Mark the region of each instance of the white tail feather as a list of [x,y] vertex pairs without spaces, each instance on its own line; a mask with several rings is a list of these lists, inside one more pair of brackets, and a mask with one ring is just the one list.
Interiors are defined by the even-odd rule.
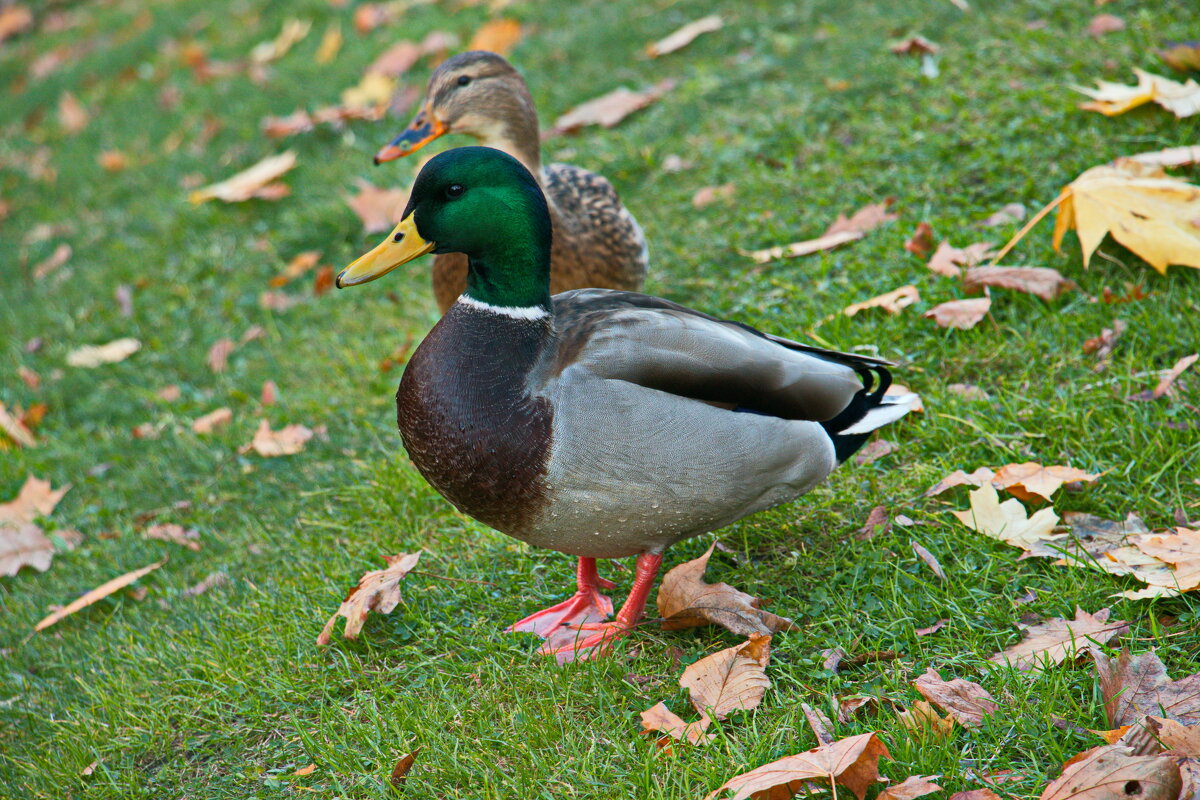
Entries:
[[868,410],[862,418],[853,425],[836,433],[843,435],[864,434],[884,426],[906,415],[920,399],[919,395],[912,393],[900,395],[889,395],[884,397],[880,405]]

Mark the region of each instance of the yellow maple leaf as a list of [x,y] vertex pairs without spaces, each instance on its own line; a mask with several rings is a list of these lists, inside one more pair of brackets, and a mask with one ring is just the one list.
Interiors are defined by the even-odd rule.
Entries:
[[1193,80],[1182,83],[1138,69],[1134,69],[1139,82],[1133,86],[1107,81],[1098,81],[1096,90],[1076,86],[1076,90],[1091,97],[1091,101],[1080,104],[1080,109],[1096,111],[1109,116],[1115,116],[1149,102],[1155,102],[1181,118],[1200,113],[1200,85]]

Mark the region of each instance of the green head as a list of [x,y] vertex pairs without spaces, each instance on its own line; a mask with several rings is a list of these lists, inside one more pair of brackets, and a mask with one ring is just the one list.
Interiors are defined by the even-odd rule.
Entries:
[[348,266],[336,279],[339,287],[368,282],[425,253],[465,253],[470,261],[466,294],[476,300],[500,307],[550,307],[549,282],[551,239],[551,224],[545,198],[534,177],[514,157],[488,147],[463,147],[444,152],[427,163],[417,177],[401,222],[380,245]]

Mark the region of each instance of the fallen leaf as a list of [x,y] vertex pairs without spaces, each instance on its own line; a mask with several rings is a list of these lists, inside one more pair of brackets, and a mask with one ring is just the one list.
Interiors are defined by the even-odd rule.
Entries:
[[1010,203],[1005,205],[1000,209],[987,217],[982,224],[988,227],[993,227],[1010,224],[1021,221],[1025,218],[1027,211],[1024,205],[1020,203]]
[[123,338],[98,346],[86,346],[75,349],[68,354],[66,361],[68,365],[78,367],[93,368],[106,364],[116,363],[124,360],[141,348],[141,344],[137,339],[129,338]]
[[843,214],[839,214],[837,218],[825,232],[822,236],[829,236],[844,231],[851,231],[861,233],[865,233],[900,218],[898,214],[889,212],[889,208],[894,204],[896,198],[886,198],[883,202],[865,205],[848,218]]
[[68,133],[77,133],[85,128],[90,120],[90,116],[72,93],[64,91],[60,96],[58,104],[58,118],[60,123]]
[[904,249],[922,258],[928,255],[934,249],[934,233],[929,223],[923,221],[919,222],[913,234],[904,244]]
[[1200,358],[1200,354],[1193,354],[1180,359],[1171,369],[1162,372],[1159,382],[1153,390],[1149,390],[1129,397],[1133,400],[1142,400],[1146,401],[1158,399],[1169,392],[1177,379],[1183,372],[1194,364]]
[[945,573],[937,559],[931,552],[918,542],[912,541],[911,546],[918,557],[926,564],[939,580],[945,581],[946,577]]
[[739,254],[749,257],[758,264],[765,264],[783,258],[793,258],[835,248],[842,245],[863,238],[863,233],[855,231],[843,231],[828,235],[824,235],[818,238],[754,251],[738,250]]
[[305,444],[313,435],[313,431],[302,425],[294,424],[287,425],[277,431],[273,431],[266,420],[261,420],[251,443],[239,449],[239,453],[246,453],[252,449],[262,457],[274,457],[297,454],[303,450]]
[[[1169,66],[1174,69],[1183,72],[1194,70],[1200,71],[1200,42],[1171,43],[1165,50],[1158,52],[1159,57]],[[0,39],[4,38],[0,33]]]
[[256,64],[266,64],[281,58],[297,43],[307,36],[311,28],[311,21],[294,18],[288,18],[282,24],[280,32],[274,39],[259,43],[251,50],[250,61]]
[[[1187,726],[1177,721],[1171,719],[1155,716],[1145,720],[1154,723],[1153,735],[1166,750],[1184,754],[1194,759],[1200,756],[1200,727]],[[1194,794],[1181,794],[1181,797],[1193,798]],[[1197,766],[1193,760],[1192,765]]]
[[1106,34],[1123,30],[1127,27],[1124,20],[1114,15],[1105,13],[1097,15],[1091,19],[1086,28],[1086,34],[1092,37],[1098,38]]
[[1172,759],[1155,756],[1132,755],[1129,749],[1118,744],[1101,746],[1078,756],[1064,766],[1062,774],[1048,785],[1039,800],[1109,800],[1113,798],[1126,798],[1135,794],[1142,800],[1175,800],[1179,797],[1182,784],[1179,768]]
[[952,795],[949,800],[1003,800],[994,790],[987,788],[978,789],[959,792]]
[[940,619],[932,625],[928,627],[915,629],[915,635],[919,637],[927,636],[942,630],[949,621],[948,619]]
[[964,287],[969,291],[976,291],[988,287],[1011,289],[1035,295],[1047,301],[1053,301],[1065,292],[1075,287],[1075,283],[1063,277],[1056,269],[1037,267],[1007,267],[979,266],[969,268],[963,276]]
[[236,347],[235,343],[231,339],[223,338],[213,344],[210,348],[206,357],[206,362],[211,370],[216,373],[222,373],[227,369],[228,363],[228,359]]
[[864,524],[855,535],[855,540],[866,541],[871,539],[879,533],[887,533],[891,528],[888,511],[884,505],[872,507]]
[[503,56],[509,56],[516,45],[521,40],[523,33],[519,20],[508,18],[491,19],[478,29],[472,37],[466,49],[471,51],[476,50],[490,51]]
[[129,286],[125,284],[118,284],[114,290],[114,298],[118,304],[119,312],[123,317],[133,317],[133,289]]
[[925,312],[922,316],[929,319],[933,319],[938,326],[944,328],[971,329],[985,317],[990,309],[991,303],[990,295],[980,298],[964,299],[944,302]]
[[276,404],[278,393],[278,388],[274,381],[267,379],[262,386],[260,396],[260,403],[264,406],[270,406]]
[[725,583],[708,583],[704,581],[704,574],[716,542],[702,556],[674,567],[663,578],[657,597],[657,607],[663,620],[662,627],[669,630],[713,624],[719,625],[736,634],[744,636],[767,634],[794,629],[794,623],[790,620],[761,609],[761,601]]
[[954,719],[950,716],[942,717],[927,701],[917,701],[908,709],[898,713],[897,717],[903,727],[907,729],[911,735],[918,739],[929,737],[936,739],[943,739],[949,737],[953,731]]
[[708,715],[702,717],[699,721],[687,722],[669,710],[664,703],[660,702],[640,714],[644,733],[656,732],[665,734],[665,738],[659,738],[659,746],[667,744],[666,739],[685,741],[694,745],[704,744],[716,738],[715,734],[705,733],[711,719]]
[[98,761],[93,761],[86,767],[81,771],[80,776],[87,776],[93,774],[94,770],[98,765]]
[[734,183],[729,183],[719,186],[705,186],[696,191],[692,198],[692,204],[694,208],[701,209],[719,200],[727,200],[733,197],[736,188]]
[[271,278],[268,285],[275,288],[283,286],[306,273],[316,267],[321,255],[320,251],[310,250],[299,253],[290,260],[281,273]]
[[389,24],[402,16],[408,6],[403,3],[366,3],[356,7],[353,16],[353,24],[357,33],[365,34],[383,25]]
[[201,546],[198,540],[199,535],[195,530],[187,529],[180,525],[172,523],[166,524],[156,524],[146,529],[143,534],[146,538],[170,542],[184,547],[193,551],[199,551]]
[[315,771],[317,765],[313,764],[309,764],[309,765],[299,768],[293,772],[293,776],[303,776],[308,775]]
[[370,110],[386,108],[397,89],[397,81],[389,75],[378,72],[366,72],[357,84],[342,91],[340,98],[342,107],[349,109]]
[[855,457],[855,463],[859,466],[864,466],[899,450],[897,443],[882,439],[874,439],[865,446]]
[[939,494],[950,488],[961,485],[982,486],[992,480],[995,475],[994,471],[987,467],[981,467],[968,474],[961,470],[956,470],[925,492],[924,497],[930,497]]
[[1157,167],[1177,167],[1189,165],[1200,162],[1200,146],[1180,146],[1136,154],[1128,157],[1128,158],[1146,166]]
[[735,711],[752,710],[758,706],[771,683],[764,673],[768,662],[771,636],[752,633],[747,642],[714,653],[688,666],[680,679],[680,686],[689,690],[691,702],[698,712],[713,719],[722,720]]
[[57,490],[53,489],[50,481],[38,479],[34,475],[29,474],[14,500],[0,504],[0,524],[5,523],[17,525],[33,522],[37,517],[50,515],[62,498],[71,488],[69,484]]
[[833,744],[834,737],[830,730],[832,723],[824,713],[818,709],[814,709],[807,704],[802,702],[801,709],[820,746]]
[[28,30],[33,27],[33,15],[27,7],[19,4],[11,4],[0,8],[0,43],[11,37]]
[[901,784],[885,787],[877,797],[877,800],[911,800],[938,791],[942,791],[942,787],[934,782],[934,779],[942,777],[938,775],[926,776],[914,776],[907,777]]
[[995,487],[989,482],[970,492],[971,509],[951,512],[971,529],[990,537],[1029,551],[1036,545],[1055,541],[1063,537],[1053,533],[1059,519],[1052,508],[1044,508],[1027,517],[1025,509],[1019,500],[1011,498],[1000,504]]
[[992,244],[984,242],[971,244],[964,248],[957,248],[952,246],[944,240],[939,245],[937,250],[926,266],[934,272],[950,277],[958,277],[961,271],[960,266],[973,266],[982,262],[992,256]]
[[53,625],[64,618],[105,598],[165,564],[167,558],[150,565],[121,575],[89,591],[67,605],[53,612],[36,624],[34,628],[35,633],[41,631]]
[[1109,621],[1110,609],[1102,609],[1093,615],[1077,608],[1074,620],[1056,618],[1026,628],[1023,640],[988,659],[993,663],[1009,665],[1026,672],[1040,672],[1047,664],[1057,664],[1069,659],[1074,659],[1089,643],[1101,645],[1127,632],[1130,623],[1118,620]]
[[189,201],[194,204],[199,204],[212,199],[218,199],[228,203],[240,202],[255,198],[274,200],[280,199],[291,191],[286,185],[275,180],[293,168],[296,163],[296,151],[287,151],[281,154],[268,157],[225,180],[194,191],[189,196]]
[[35,280],[42,280],[65,264],[70,258],[73,251],[71,245],[64,243],[60,243],[49,257],[40,262],[33,268],[32,273]]
[[1105,363],[1113,351],[1117,342],[1127,328],[1127,324],[1119,319],[1115,319],[1111,328],[1104,328],[1099,336],[1084,341],[1083,349],[1086,354],[1093,354],[1101,364]]
[[335,614],[329,619],[317,639],[318,646],[330,644],[332,631],[338,616],[345,617],[347,621],[343,635],[345,639],[356,639],[370,611],[388,615],[402,599],[398,584],[418,563],[422,551],[417,552],[383,557],[388,566],[384,569],[365,573],[350,591]]
[[379,189],[361,178],[357,180],[358,194],[346,197],[347,203],[362,222],[364,234],[372,234],[391,230],[396,225],[408,199],[408,191],[393,189]]
[[325,265],[320,268],[314,277],[313,290],[314,296],[320,296],[324,294],[334,287],[335,280],[333,267],[329,265]]
[[315,127],[316,121],[308,112],[302,109],[298,109],[288,116],[279,116],[269,115],[263,118],[261,125],[264,134],[269,138],[280,138],[293,135],[311,130]]
[[402,786],[418,755],[422,748],[417,746],[413,751],[399,759],[394,766],[389,777],[389,781],[392,786],[397,789]]
[[1146,716],[1157,716],[1191,725],[1200,724],[1200,673],[1174,681],[1170,680],[1165,666],[1153,651],[1134,656],[1125,648],[1115,660],[1094,648],[1091,653],[1094,662],[1109,724],[1115,727],[1131,725]]
[[947,385],[946,390],[969,400],[979,400],[983,401],[990,400],[990,395],[980,387],[973,384],[957,383],[952,383]]
[[180,388],[177,384],[172,384],[160,389],[156,394],[158,397],[166,402],[175,402],[180,399],[182,393]]
[[269,291],[260,293],[258,301],[260,306],[265,309],[278,312],[283,312],[303,302],[303,298],[298,296],[290,295],[284,292],[278,292]]
[[1176,118],[1184,118],[1200,112],[1200,85],[1193,80],[1180,83],[1165,77],[1134,68],[1134,72],[1139,82],[1134,86],[1105,81],[1097,81],[1097,89],[1075,87],[1077,91],[1092,97],[1091,101],[1080,104],[1081,109],[1099,112],[1107,116],[1115,116],[1149,102],[1154,102],[1175,114]]
[[554,131],[558,133],[568,133],[590,125],[599,125],[606,128],[614,127],[629,115],[653,103],[674,88],[674,81],[664,80],[649,89],[638,92],[622,87],[580,105],[561,115],[555,122]]
[[1061,465],[1044,466],[1035,462],[1025,462],[1018,464],[1010,464],[1002,466],[991,479],[992,485],[999,489],[1004,489],[1021,500],[1028,500],[1038,498],[1049,500],[1054,493],[1065,484],[1088,482],[1099,480],[1100,474],[1089,473],[1079,469]]
[[[4,404],[0,402],[0,431],[8,436],[13,442],[22,447],[35,447],[37,443],[36,438],[24,421],[8,411]],[[0,443],[0,450],[4,447]]]
[[669,35],[658,41],[647,46],[646,51],[649,57],[656,58],[682,49],[704,33],[714,32],[722,28],[723,24],[722,18],[718,15],[709,15],[684,25]]
[[941,49],[938,45],[922,36],[916,35],[889,44],[889,50],[893,53],[899,55],[913,55],[936,54]]
[[1176,528],[1174,533],[1142,534],[1130,536],[1130,541],[1141,551],[1147,555],[1174,566],[1172,573],[1175,588],[1181,591],[1189,591],[1200,586],[1200,531],[1189,529],[1181,526]]
[[853,316],[863,310],[873,308],[881,308],[890,314],[898,314],[904,308],[920,300],[919,294],[915,286],[907,285],[865,301],[847,306],[842,312],[847,316]]
[[863,800],[869,787],[873,786],[878,777],[878,761],[880,757],[891,758],[890,754],[874,732],[854,736],[795,755],[785,757],[730,779],[713,792],[706,796],[705,800],[714,800],[726,790],[735,792],[727,800],[744,800],[751,797],[788,797],[782,793],[765,794],[778,787],[786,787],[794,792],[808,781],[824,781],[847,787],[859,800]]
[[19,522],[0,519],[0,574],[14,577],[23,566],[29,566],[40,572],[46,571],[50,566],[55,550],[53,542],[46,536],[40,527],[30,522]]
[[196,584],[187,588],[180,592],[180,597],[187,598],[198,596],[212,589],[229,583],[229,578],[224,572],[213,572]]
[[323,35],[314,57],[314,62],[320,65],[329,63],[336,57],[342,46],[344,39],[340,25],[336,22],[330,24]]
[[968,728],[980,727],[985,716],[998,710],[999,706],[990,694],[979,684],[956,677],[950,681],[944,681],[936,670],[929,668],[924,674],[917,678],[913,685],[923,697],[948,713],[959,723]]

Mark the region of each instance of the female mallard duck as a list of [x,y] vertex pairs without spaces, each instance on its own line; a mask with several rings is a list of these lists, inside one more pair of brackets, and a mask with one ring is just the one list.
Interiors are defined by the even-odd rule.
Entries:
[[[510,155],[536,176],[547,199],[553,232],[550,287],[553,293],[588,287],[640,290],[646,275],[648,252],[642,230],[604,177],[580,168],[563,164],[541,165],[537,114],[528,89],[520,74],[501,56],[487,51],[471,51],[453,57],[442,63],[431,77],[421,109],[409,127],[374,156],[376,165],[411,153],[446,133],[464,133]],[[459,252],[438,254],[433,261],[433,286],[436,302],[443,313],[454,303],[467,285],[467,258]]]
[[[666,548],[676,541],[721,528],[749,514],[792,500],[815,486],[863,443],[871,431],[906,414],[909,404],[884,394],[891,380],[884,361],[808,347],[647,295],[597,288],[550,295],[552,222],[536,179],[517,160],[491,148],[465,147],[439,154],[420,171],[401,222],[385,241],[347,267],[337,278],[339,288],[368,282],[425,253],[464,253],[469,261],[466,290],[414,351],[397,392],[398,422],[405,447],[420,473],[459,510],[521,541],[578,556],[577,594],[510,627],[555,636],[542,647],[564,660],[600,652],[639,621]],[[600,623],[612,610],[594,559],[637,555],[635,584],[615,620]]]

